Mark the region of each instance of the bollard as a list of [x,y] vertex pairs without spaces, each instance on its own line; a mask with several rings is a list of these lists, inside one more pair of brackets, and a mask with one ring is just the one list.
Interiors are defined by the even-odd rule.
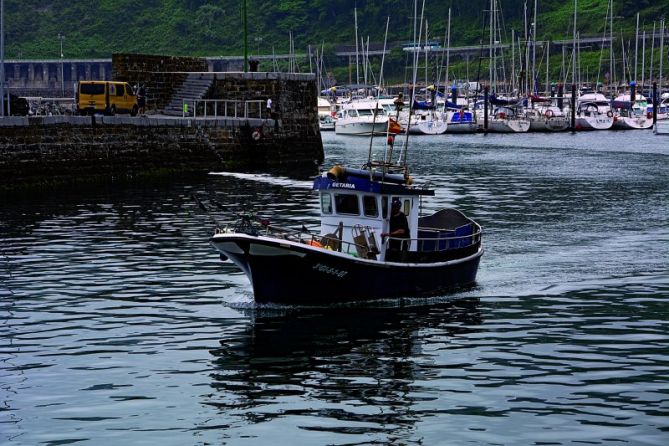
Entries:
[[653,82],[652,87],[652,97],[653,113],[652,111],[653,126],[655,126],[657,122],[657,109],[658,105],[657,90],[657,82]]
[[489,86],[484,87],[484,131],[487,135],[488,125],[488,112],[489,90]]
[[576,111],[576,84],[572,82],[571,91],[571,95],[572,93],[570,104],[571,102],[571,125],[572,131],[573,133],[576,129],[575,121]]

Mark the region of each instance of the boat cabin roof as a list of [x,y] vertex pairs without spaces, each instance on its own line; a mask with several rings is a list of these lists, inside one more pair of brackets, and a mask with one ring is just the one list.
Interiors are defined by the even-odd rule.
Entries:
[[321,192],[333,190],[388,195],[398,196],[396,195],[414,196],[419,195],[434,196],[434,190],[407,184],[403,174],[391,173],[384,174],[380,171],[374,170],[341,168],[336,175],[332,173],[333,169],[319,176],[314,180],[313,189]]

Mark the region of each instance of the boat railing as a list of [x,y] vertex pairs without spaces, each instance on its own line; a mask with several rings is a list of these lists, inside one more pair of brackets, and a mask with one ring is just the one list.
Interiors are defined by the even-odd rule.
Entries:
[[307,230],[298,230],[268,225],[258,233],[261,235],[271,236],[309,245],[314,247],[332,250],[359,257],[372,258],[371,255],[377,254],[370,250],[369,247],[361,244],[342,240],[331,234],[327,235],[313,234]]
[[195,119],[222,118],[226,118],[247,119],[251,118],[262,119],[271,119],[270,111],[266,107],[266,102],[262,100],[249,100],[245,101],[235,100],[205,99],[183,99],[182,104],[182,118],[191,117]]
[[[474,229],[471,233],[460,235],[429,237],[410,238],[388,237],[383,241],[386,247],[391,240],[399,241],[416,247],[415,251],[420,252],[434,252],[445,251],[459,248],[463,248],[474,245],[480,242],[482,234],[482,229],[478,224],[474,224]],[[444,231],[436,228],[420,228],[421,231],[426,231],[438,233]]]

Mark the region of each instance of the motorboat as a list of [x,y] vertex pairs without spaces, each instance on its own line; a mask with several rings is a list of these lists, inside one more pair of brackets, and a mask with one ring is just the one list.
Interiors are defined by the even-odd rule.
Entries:
[[[252,285],[254,298],[257,303],[322,305],[390,298],[431,296],[474,284],[483,250],[481,225],[455,208],[443,208],[429,215],[421,215],[424,197],[434,196],[435,191],[426,185],[419,185],[410,176],[406,165],[374,161],[358,169],[337,165],[315,177],[312,189],[319,195],[320,229],[276,227],[266,220],[245,215],[233,224],[217,228],[210,241],[223,260],[229,259],[245,272]],[[406,216],[409,229],[408,239],[390,236],[391,204],[399,206]]]
[[322,131],[334,131],[335,127],[335,121],[332,110],[333,108],[329,100],[322,97],[318,97],[318,102],[317,109],[318,107],[319,129]]
[[360,99],[342,105],[341,109],[337,112],[335,130],[335,134],[366,136],[373,135],[382,135],[386,133],[388,122],[388,115],[385,109],[374,99]]

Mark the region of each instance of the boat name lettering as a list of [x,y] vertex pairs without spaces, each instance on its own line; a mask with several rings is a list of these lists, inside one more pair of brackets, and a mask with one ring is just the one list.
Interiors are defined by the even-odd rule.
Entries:
[[329,267],[320,263],[313,266],[313,269],[322,272],[333,275],[339,278],[345,277],[348,273],[348,272]]
[[336,188],[355,189],[355,185],[351,183],[344,183],[334,182],[333,184],[332,182],[332,187],[335,188]]

